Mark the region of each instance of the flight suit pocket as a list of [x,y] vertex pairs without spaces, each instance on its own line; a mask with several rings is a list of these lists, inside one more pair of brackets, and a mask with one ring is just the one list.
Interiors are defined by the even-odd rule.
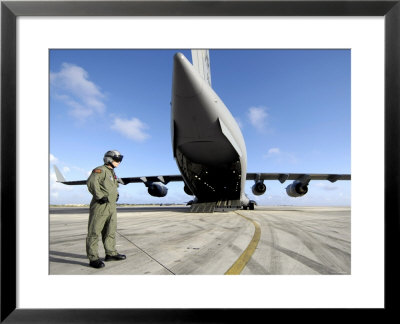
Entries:
[[97,202],[93,205],[93,213],[96,215],[104,215],[109,214],[109,207],[110,203],[107,203],[101,204]]

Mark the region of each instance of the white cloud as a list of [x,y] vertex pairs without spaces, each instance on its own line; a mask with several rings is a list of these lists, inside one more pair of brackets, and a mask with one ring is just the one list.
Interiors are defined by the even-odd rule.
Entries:
[[316,186],[317,187],[323,190],[328,191],[334,191],[339,189],[338,187],[331,183],[325,182],[321,183],[317,183]]
[[59,192],[51,192],[50,195],[55,198],[58,198],[59,196]]
[[50,72],[50,82],[55,91],[54,98],[62,101],[71,108],[70,114],[79,120],[82,121],[95,113],[103,114],[106,108],[106,107],[103,101],[105,99],[105,95],[101,92],[99,87],[93,82],[89,80],[89,75],[83,68],[73,64],[63,63],[60,72]]
[[[49,172],[49,184],[50,204],[70,204],[89,203],[91,198],[90,194],[85,185],[72,186],[63,184],[58,182],[54,170],[51,168]],[[65,166],[62,170],[64,174],[64,172],[73,172],[76,168],[72,166],[71,168]],[[84,180],[79,176],[76,178],[66,180]]]
[[54,155],[50,153],[50,163],[53,163],[54,164],[58,162],[58,160]]
[[285,162],[293,163],[294,164],[298,162],[298,160],[294,154],[287,152],[282,151],[280,148],[270,148],[267,152],[267,153],[263,155],[264,158],[269,159],[274,159],[275,161],[280,163]]
[[72,191],[74,186],[70,186],[57,182],[57,178],[56,175],[54,171],[51,171],[50,174],[50,193],[54,195],[54,194],[58,194],[59,191]]
[[265,107],[250,107],[248,113],[248,118],[252,126],[256,128],[257,130],[261,132],[265,131],[268,115]]
[[136,118],[132,118],[131,120],[115,117],[112,126],[111,124],[111,129],[115,130],[124,136],[130,139],[135,141],[142,142],[151,136],[144,131],[149,127],[144,123]]
[[270,149],[269,149],[267,154],[270,155],[277,155],[281,153],[279,148],[272,148]]

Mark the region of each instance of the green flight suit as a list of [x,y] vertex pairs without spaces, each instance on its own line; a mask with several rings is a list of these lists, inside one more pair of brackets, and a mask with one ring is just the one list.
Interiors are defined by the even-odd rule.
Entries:
[[[116,240],[115,236],[117,225],[116,201],[118,196],[118,189],[119,185],[116,178],[114,171],[105,165],[97,167],[93,170],[87,181],[87,186],[89,191],[93,196],[90,205],[90,212],[88,224],[88,232],[86,242],[86,250],[89,260],[92,261],[99,259],[98,250],[98,242],[101,235],[105,251],[107,255],[113,256],[119,254],[116,250]],[[101,204],[97,201],[103,197],[107,197],[109,202]]]

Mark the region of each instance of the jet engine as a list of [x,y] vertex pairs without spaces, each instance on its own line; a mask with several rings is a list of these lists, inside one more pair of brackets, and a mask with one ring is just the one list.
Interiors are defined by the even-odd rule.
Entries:
[[157,197],[163,197],[167,195],[168,189],[167,187],[160,183],[151,183],[147,185],[148,189],[148,193],[152,196]]
[[257,196],[262,195],[265,193],[267,188],[263,182],[264,181],[258,181],[252,186],[252,190],[253,194]]
[[291,197],[300,197],[305,195],[308,191],[308,185],[303,183],[299,181],[295,181],[290,185],[286,188],[286,190],[287,194]]

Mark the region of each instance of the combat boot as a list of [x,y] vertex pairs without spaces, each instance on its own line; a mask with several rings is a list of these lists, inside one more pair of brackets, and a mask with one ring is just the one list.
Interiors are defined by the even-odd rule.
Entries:
[[105,266],[105,265],[101,260],[97,259],[98,260],[90,261],[90,266],[94,268],[101,268]]
[[106,261],[116,261],[125,260],[126,258],[126,256],[118,253],[118,254],[114,256],[106,255],[105,260]]

